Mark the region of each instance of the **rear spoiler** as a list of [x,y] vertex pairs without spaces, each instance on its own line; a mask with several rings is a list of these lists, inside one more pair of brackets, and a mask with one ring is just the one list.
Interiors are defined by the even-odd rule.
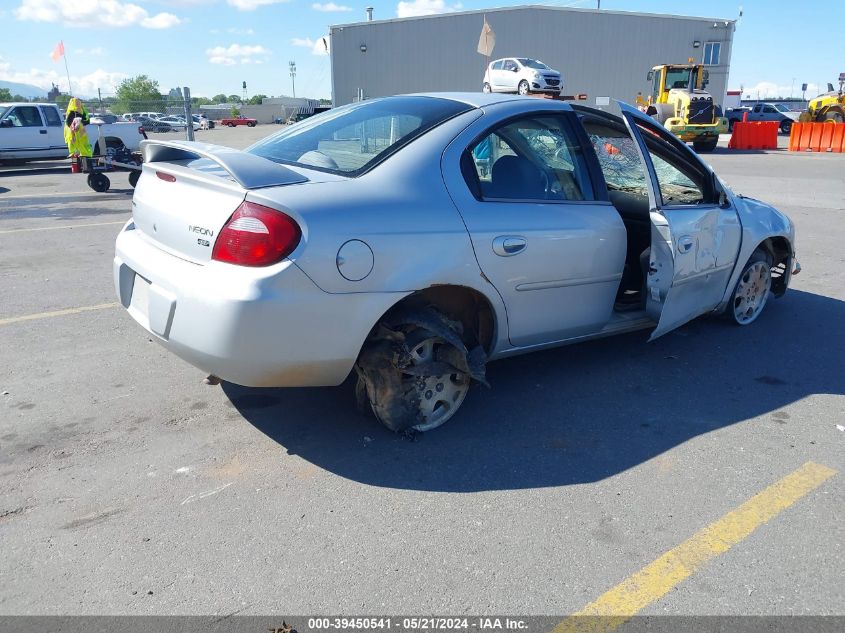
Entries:
[[144,163],[168,162],[197,159],[207,159],[215,163],[228,173],[230,177],[245,189],[254,189],[307,182],[308,178],[284,166],[262,157],[232,148],[207,143],[186,141],[145,140],[140,143]]

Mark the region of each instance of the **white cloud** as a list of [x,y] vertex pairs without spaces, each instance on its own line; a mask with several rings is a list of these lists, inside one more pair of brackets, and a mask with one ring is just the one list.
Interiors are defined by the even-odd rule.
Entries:
[[158,29],[169,28],[182,23],[181,19],[170,13],[161,13],[151,16],[146,9],[131,3],[123,3],[116,0],[87,0],[81,3],[69,3],[64,0],[23,0],[21,4],[15,11],[17,19],[23,21],[48,22],[60,22],[67,26],[78,27],[94,26],[119,27],[138,25],[147,28]]
[[397,6],[397,17],[401,18],[408,17],[431,15],[457,11],[463,8],[461,3],[457,3],[453,5],[447,5],[445,0],[413,0],[408,2],[400,1]]
[[228,33],[236,35],[254,35],[254,30],[251,28],[231,28],[227,29]]
[[257,9],[258,7],[281,3],[287,2],[290,0],[227,0],[228,4],[242,11],[251,11]]
[[322,12],[351,12],[353,9],[350,7],[342,5],[338,5],[333,2],[326,3],[316,3],[312,4],[312,8],[317,11]]
[[169,13],[159,13],[152,17],[149,17],[141,21],[141,26],[152,29],[165,29],[170,28],[179,24],[183,21],[176,16]]
[[262,46],[258,45],[253,46],[247,45],[233,44],[228,47],[219,46],[205,50],[209,63],[213,64],[230,66],[240,64],[261,63],[269,56],[271,52]]
[[320,56],[328,55],[330,48],[330,36],[326,36],[313,40],[310,38],[293,38],[290,43],[294,46],[312,49],[311,50],[312,54]]
[[[53,83],[57,84],[63,92],[67,92],[67,79],[65,73],[54,70],[46,70],[33,68],[28,71],[17,71],[0,56],[0,80],[36,85],[45,90],[49,90]],[[128,76],[123,73],[106,71],[101,68],[93,72],[85,75],[70,75],[74,94],[82,96],[92,96],[97,94],[97,89],[100,88],[104,94],[115,94],[118,84]]]
[[[751,86],[743,86],[742,98],[761,99],[786,98],[791,96],[796,97],[801,97],[801,84],[797,83],[793,86],[789,84],[785,85],[779,85],[773,82],[763,81]],[[813,83],[809,83],[805,95],[808,97],[814,97],[819,91],[819,86]]]

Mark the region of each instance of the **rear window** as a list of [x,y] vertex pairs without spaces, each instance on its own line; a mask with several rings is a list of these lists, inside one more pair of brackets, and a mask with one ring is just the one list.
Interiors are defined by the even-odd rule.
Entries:
[[266,138],[251,146],[246,151],[279,163],[305,167],[345,175],[354,176],[365,172],[414,139],[449,119],[474,108],[466,104],[434,97],[391,97],[369,101],[359,102],[317,115]]

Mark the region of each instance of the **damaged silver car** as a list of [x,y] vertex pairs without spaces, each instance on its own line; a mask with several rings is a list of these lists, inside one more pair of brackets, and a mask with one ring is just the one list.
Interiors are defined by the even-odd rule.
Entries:
[[132,201],[133,216],[117,238],[113,272],[117,294],[131,316],[170,351],[211,375],[249,387],[337,386],[355,371],[359,402],[393,431],[431,430],[455,416],[474,381],[486,384],[485,363],[505,356],[651,327],[653,339],[699,316],[718,313],[742,326],[755,322],[771,295],[782,296],[797,269],[791,220],[769,205],[734,194],[695,154],[653,120],[623,103],[621,116],[558,102],[494,94],[426,94],[375,99],[332,110],[270,135],[244,151],[195,142],[144,141],[144,167]]

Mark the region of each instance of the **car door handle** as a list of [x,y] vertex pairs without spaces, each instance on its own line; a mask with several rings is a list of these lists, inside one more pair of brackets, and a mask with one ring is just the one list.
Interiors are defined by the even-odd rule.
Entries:
[[678,240],[677,247],[678,251],[683,254],[688,253],[692,248],[694,244],[694,240],[689,236],[683,236]]
[[527,243],[526,239],[518,236],[499,236],[494,239],[492,246],[494,253],[503,257],[513,256],[525,250]]
[[38,131],[40,132],[38,133],[43,134],[47,134],[47,130],[45,129],[43,129]]

